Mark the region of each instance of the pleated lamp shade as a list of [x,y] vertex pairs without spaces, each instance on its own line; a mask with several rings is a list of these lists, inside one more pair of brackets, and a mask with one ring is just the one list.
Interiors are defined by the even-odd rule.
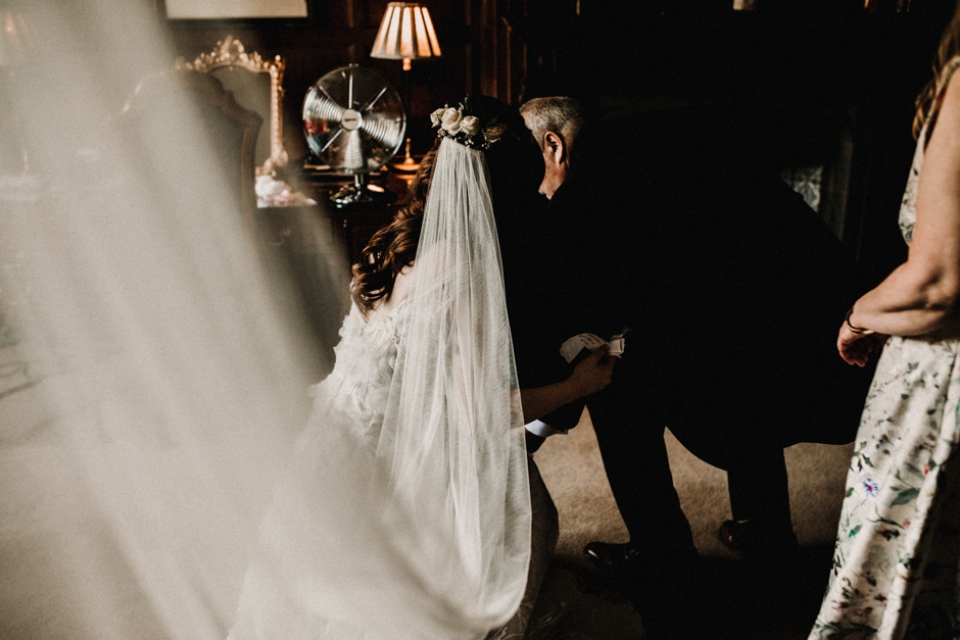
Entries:
[[433,25],[427,8],[416,3],[390,2],[387,7],[371,52],[371,57],[387,59],[402,59],[405,71],[410,69],[410,60],[436,56],[440,56],[441,52]]

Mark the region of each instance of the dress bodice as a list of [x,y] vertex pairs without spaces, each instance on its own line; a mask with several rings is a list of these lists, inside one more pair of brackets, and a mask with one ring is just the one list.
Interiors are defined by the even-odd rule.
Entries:
[[898,223],[905,242],[910,245],[916,218],[916,204],[918,180],[924,157],[924,142],[926,126],[919,137],[913,159],[904,193],[899,212]]
[[391,311],[372,312],[366,319],[354,303],[340,330],[340,342],[335,348],[336,361],[333,370],[325,380],[309,389],[314,400],[311,425],[330,424],[330,418],[352,431],[357,438],[374,445],[378,439],[396,362],[398,346],[401,340],[408,297]]

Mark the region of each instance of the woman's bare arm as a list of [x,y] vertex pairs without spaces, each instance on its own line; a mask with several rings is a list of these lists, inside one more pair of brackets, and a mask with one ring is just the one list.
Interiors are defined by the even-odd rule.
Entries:
[[[924,163],[919,179],[916,209],[916,221],[907,261],[894,270],[884,281],[857,301],[849,318],[850,324],[884,335],[910,336],[927,334],[942,328],[956,319],[960,294],[960,81],[955,78],[949,82],[936,124],[925,152]],[[863,339],[863,335],[854,333],[845,324],[841,329],[837,344],[844,356],[844,346]]]

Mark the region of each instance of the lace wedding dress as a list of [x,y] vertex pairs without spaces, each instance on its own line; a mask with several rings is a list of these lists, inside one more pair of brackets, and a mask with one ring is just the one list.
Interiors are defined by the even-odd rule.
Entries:
[[343,324],[333,372],[313,390],[313,409],[263,520],[241,592],[237,618],[229,640],[479,640],[506,623],[521,608],[531,556],[531,503],[520,401],[484,153],[445,138],[440,145],[424,213],[415,267],[409,277],[409,296],[398,295],[364,317],[354,305]]
[[[337,492],[340,487],[320,485],[327,475],[314,467],[323,459],[323,452],[335,447],[343,452],[344,463],[352,456],[356,464],[368,464],[374,457],[390,389],[407,308],[407,298],[391,313],[372,313],[369,319],[364,318],[356,305],[352,305],[340,331],[341,341],[335,349],[337,363],[326,379],[310,389],[313,400],[313,410],[304,430],[297,440],[294,458],[287,476],[275,494],[271,508],[261,527],[261,542],[244,581],[237,621],[228,638],[234,640],[253,638],[367,638],[364,633],[343,623],[303,614],[311,609],[308,604],[310,590],[321,587],[322,575],[317,575],[309,564],[298,563],[294,551],[310,533],[311,512],[318,507],[305,501],[311,493]],[[321,525],[312,533],[319,537],[328,531]],[[333,539],[325,542],[336,546],[343,542]],[[299,559],[308,562],[309,555]]]
[[400,342],[409,298],[404,298],[393,311],[373,311],[367,320],[353,304],[340,332],[341,341],[335,349],[336,363],[333,370],[323,382],[310,389],[313,400],[313,412],[298,446],[306,446],[320,428],[341,429],[355,439],[358,447],[373,453],[377,446],[397,357],[397,347]]

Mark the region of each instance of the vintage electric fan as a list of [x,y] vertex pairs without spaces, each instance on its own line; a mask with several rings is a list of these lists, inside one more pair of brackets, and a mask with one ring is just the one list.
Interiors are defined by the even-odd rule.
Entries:
[[378,171],[393,158],[403,144],[406,125],[406,117],[401,98],[396,89],[384,78],[373,70],[353,64],[333,70],[322,77],[309,89],[304,101],[303,116],[307,143],[312,153],[324,164],[329,165],[331,169],[354,175],[354,184],[345,187],[329,198],[332,204],[340,209],[379,201],[387,197],[385,192],[372,190],[367,184],[367,175]]

